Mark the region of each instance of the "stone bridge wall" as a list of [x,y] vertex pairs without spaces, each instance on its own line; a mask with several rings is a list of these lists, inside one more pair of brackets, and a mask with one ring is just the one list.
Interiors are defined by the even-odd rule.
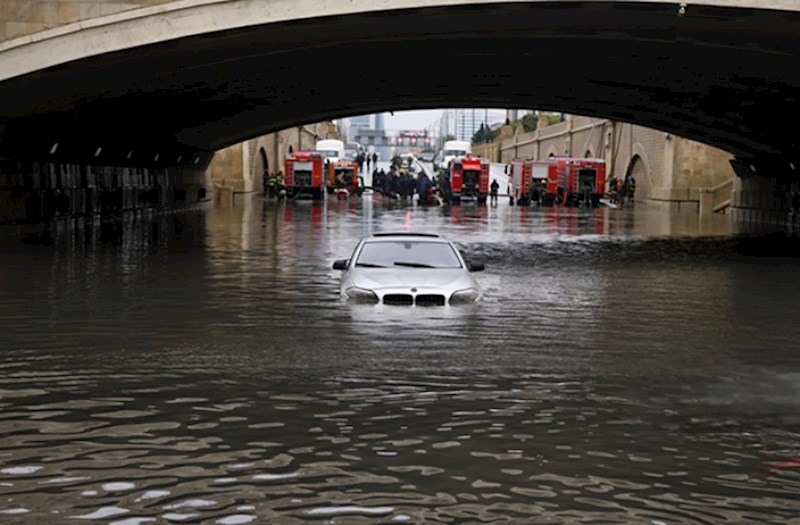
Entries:
[[129,0],[124,2],[117,0],[1,0],[0,5],[0,42],[68,24],[139,8],[172,2],[176,0]]
[[[0,0],[0,42],[22,36],[72,23],[140,8],[180,1],[174,0]],[[742,7],[787,10],[798,11],[797,0],[694,0],[692,4],[722,5],[728,7]],[[397,7],[401,2],[390,3],[385,0],[376,1],[368,0],[376,10]],[[421,0],[402,2],[403,7],[417,7],[427,3]],[[654,3],[665,3],[674,4],[675,0],[648,0]],[[346,4],[343,0],[332,4]],[[347,4],[352,4],[354,0],[349,0]]]
[[267,171],[283,170],[284,162],[290,147],[294,151],[314,149],[318,140],[329,138],[339,138],[335,125],[329,121],[284,130],[257,138],[217,151],[207,171],[216,195],[222,192],[242,193],[263,192],[264,188],[263,174]]
[[515,158],[545,159],[551,156],[566,155],[577,157],[604,158],[608,167],[608,174],[623,179],[630,170],[635,169],[637,174],[636,200],[677,209],[684,207],[699,208],[699,194],[701,189],[715,186],[736,176],[729,162],[733,155],[712,147],[641,126],[613,122],[608,120],[577,116],[557,124],[543,127],[531,133],[519,133],[500,142],[501,162],[508,162]]

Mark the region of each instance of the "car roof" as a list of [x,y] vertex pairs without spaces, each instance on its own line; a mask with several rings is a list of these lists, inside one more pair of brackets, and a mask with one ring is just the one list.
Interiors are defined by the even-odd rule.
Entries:
[[400,232],[388,232],[386,233],[375,233],[366,238],[365,241],[381,239],[393,239],[391,238],[408,240],[410,238],[414,238],[417,240],[423,240],[448,242],[438,234],[426,233]]

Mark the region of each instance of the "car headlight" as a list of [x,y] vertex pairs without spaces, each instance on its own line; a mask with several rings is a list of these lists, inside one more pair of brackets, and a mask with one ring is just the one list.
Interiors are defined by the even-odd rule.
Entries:
[[350,287],[345,290],[348,299],[355,302],[364,303],[370,303],[374,304],[378,302],[378,296],[374,292],[370,290],[357,287]]
[[476,301],[480,297],[480,293],[477,289],[473,288],[467,288],[469,289],[459,290],[453,293],[450,298],[450,304],[472,302]]

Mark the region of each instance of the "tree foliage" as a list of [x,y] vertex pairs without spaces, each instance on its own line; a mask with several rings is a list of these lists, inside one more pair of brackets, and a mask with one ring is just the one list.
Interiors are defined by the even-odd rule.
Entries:
[[538,128],[538,114],[534,113],[528,113],[522,117],[521,122],[523,126],[524,132],[528,133],[534,131]]
[[500,129],[493,129],[486,125],[482,123],[479,129],[473,134],[471,141],[474,144],[485,143],[489,143],[495,141],[498,137],[500,133]]
[[[517,123],[521,123],[524,131],[526,133],[534,131],[538,129],[539,119],[542,114],[536,110],[525,115],[513,123],[515,127]],[[546,114],[548,118],[548,124],[553,125],[563,121],[564,117],[564,113],[558,114]]]

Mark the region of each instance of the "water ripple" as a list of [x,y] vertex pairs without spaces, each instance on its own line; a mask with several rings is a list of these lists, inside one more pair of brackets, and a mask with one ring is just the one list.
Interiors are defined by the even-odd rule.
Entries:
[[[392,523],[396,522],[786,524],[800,516],[800,410],[798,392],[800,326],[796,321],[800,275],[792,239],[771,248],[777,237],[736,237],[728,230],[705,232],[696,221],[637,210],[627,212],[466,207],[448,210],[383,205],[377,202],[266,206],[255,200],[231,208],[127,225],[120,230],[125,242],[81,244],[66,238],[52,244],[17,245],[3,254],[0,319],[3,354],[0,364],[0,522],[58,524],[66,520],[133,525],[149,523]],[[484,261],[488,270],[476,275],[487,292],[484,302],[463,309],[348,308],[339,301],[334,259],[347,257],[360,234],[404,228],[408,212],[414,225],[453,237],[469,258]]]

